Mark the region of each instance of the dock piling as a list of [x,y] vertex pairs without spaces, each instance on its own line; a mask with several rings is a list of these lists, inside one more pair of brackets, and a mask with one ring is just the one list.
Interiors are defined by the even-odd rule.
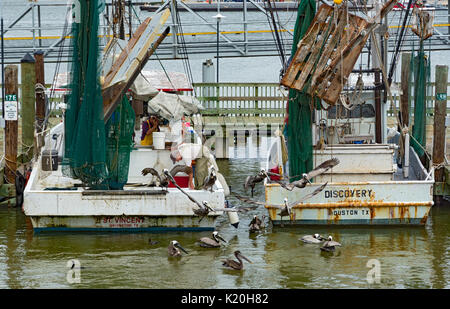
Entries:
[[[432,161],[435,168],[435,186],[445,185],[444,182],[445,163],[444,159],[445,153],[445,133],[446,129],[445,124],[446,113],[447,97],[448,67],[445,65],[437,65],[435,71],[435,80],[436,84],[435,89],[435,108],[434,121],[433,144],[433,156]],[[438,205],[442,203],[443,195],[435,195],[435,204]]]

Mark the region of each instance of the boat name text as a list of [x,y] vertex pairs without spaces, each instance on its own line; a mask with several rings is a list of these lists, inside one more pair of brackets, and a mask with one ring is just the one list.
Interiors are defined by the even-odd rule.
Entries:
[[344,190],[324,190],[325,194],[325,198],[346,198],[353,197],[362,198],[366,197],[370,198],[373,194],[373,190],[357,189],[349,190],[351,189],[348,189]]

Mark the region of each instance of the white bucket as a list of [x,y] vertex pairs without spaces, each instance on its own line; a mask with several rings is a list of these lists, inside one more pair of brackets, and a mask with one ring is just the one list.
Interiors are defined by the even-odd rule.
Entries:
[[165,147],[165,132],[153,132],[153,143],[154,149],[164,149]]

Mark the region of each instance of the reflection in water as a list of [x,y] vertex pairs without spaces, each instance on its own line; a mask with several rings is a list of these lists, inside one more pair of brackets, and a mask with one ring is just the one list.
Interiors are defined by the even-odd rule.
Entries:
[[[33,234],[29,220],[19,210],[2,208],[0,212],[0,288],[194,288],[445,288],[449,288],[450,268],[450,209],[433,207],[426,227],[369,228],[329,227],[272,228],[268,226],[265,232],[254,234],[248,232],[248,225],[254,215],[261,216],[267,212],[262,207],[240,215],[239,229],[230,226],[226,215],[217,220],[217,228],[228,242],[219,248],[210,249],[202,248],[197,243],[200,237],[210,237],[211,233],[150,233],[124,234],[120,233],[86,234]],[[244,196],[243,183],[247,175],[254,174],[261,168],[262,159],[245,159],[219,160],[219,167],[234,192]],[[334,253],[326,253],[319,250],[319,245],[303,243],[300,239],[303,235],[318,233],[325,236],[332,235],[334,239],[342,244]],[[222,260],[233,257],[234,250],[239,250],[254,263],[244,262],[244,271],[227,270],[222,264]],[[78,259],[81,264],[81,284],[69,284],[65,278],[68,271],[67,262],[71,259]],[[381,283],[367,283],[368,263],[372,258],[380,261]],[[189,253],[179,258],[168,258],[167,248],[171,240],[178,240]],[[264,200],[264,188],[260,185],[255,188],[255,199]],[[242,204],[237,199],[230,197],[230,201],[237,206]],[[160,243],[149,246],[149,238]]]

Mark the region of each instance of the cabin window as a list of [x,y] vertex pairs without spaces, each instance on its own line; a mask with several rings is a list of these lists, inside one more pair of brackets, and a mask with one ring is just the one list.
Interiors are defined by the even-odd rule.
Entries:
[[[348,110],[341,105],[336,105],[331,107],[328,111],[328,119],[334,119],[339,118],[337,119],[358,118],[371,118],[375,117],[375,111],[373,105],[369,104],[363,104],[357,106],[352,110]],[[336,117],[336,110],[338,110],[338,117]]]

